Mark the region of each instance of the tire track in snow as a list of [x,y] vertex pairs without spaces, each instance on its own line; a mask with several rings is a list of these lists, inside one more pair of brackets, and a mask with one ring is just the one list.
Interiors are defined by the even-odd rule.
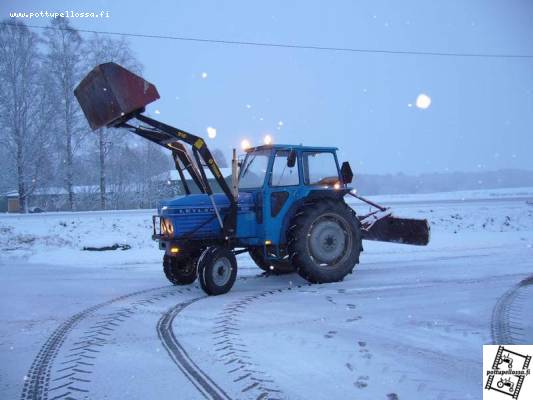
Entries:
[[[137,291],[117,297],[85,309],[69,318],[53,331],[39,351],[25,377],[25,381],[20,400],[53,400],[65,398],[75,398],[76,393],[86,395],[90,391],[83,386],[91,381],[86,377],[92,373],[91,368],[94,364],[95,353],[99,352],[98,348],[104,345],[108,332],[113,330],[112,326],[131,315],[135,307],[173,293],[182,293],[171,286],[164,286]],[[85,319],[97,311],[105,307],[133,297],[163,290],[167,288],[169,293],[156,294],[145,300],[138,301],[111,314],[109,319],[99,320],[96,324],[92,325],[89,331],[83,332],[88,336],[83,341],[78,343],[79,347],[70,349],[70,354],[66,357],[72,359],[66,362],[67,366],[58,370],[63,376],[52,380],[52,367],[59,352],[70,333]]]
[[[132,316],[139,306],[150,304],[170,295],[182,294],[191,290],[191,286],[178,289],[174,286],[168,285],[141,290],[120,296],[87,308],[73,315],[55,329],[42,346],[30,367],[24,379],[25,383],[22,390],[21,400],[46,400],[75,399],[77,395],[81,395],[86,399],[90,392],[88,386],[98,353],[102,352],[101,348],[107,343],[112,332],[118,327],[119,323]],[[141,296],[155,291],[153,296],[132,303],[100,318],[84,332],[79,341],[75,343],[78,347],[70,348],[65,360],[56,371],[52,371],[56,359],[65,342],[73,330],[83,321],[97,311],[105,307],[136,296]],[[250,277],[240,277],[239,280],[244,280],[262,277],[261,275]],[[57,374],[61,376],[52,379]]]
[[289,287],[266,290],[246,296],[227,305],[217,319],[214,331],[215,352],[220,353],[220,359],[227,368],[233,383],[238,384],[243,397],[259,400],[276,400],[284,398],[283,392],[278,388],[267,372],[260,370],[248,354],[248,348],[240,336],[240,322],[239,315],[243,313],[250,304],[256,301],[269,296],[314,285],[310,284],[302,284]]
[[160,319],[157,325],[157,333],[162,343],[172,360],[186,377],[206,399],[219,400],[229,400],[231,399],[190,357],[175,335],[172,325],[177,315],[187,307],[192,304],[207,297],[208,296],[201,296],[178,304],[168,310]]
[[519,319],[527,316],[526,310],[530,305],[533,292],[533,276],[524,279],[503,294],[498,300],[493,310],[491,325],[492,344],[528,344],[529,341],[524,330],[521,325],[524,323]]
[[[213,379],[194,362],[185,349],[176,337],[173,328],[173,323],[176,317],[187,307],[200,300],[207,298],[209,296],[202,296],[178,304],[171,308],[165,313],[161,317],[157,325],[157,333],[163,345],[167,351],[170,357],[179,369],[196,388],[204,398],[214,400],[231,400],[231,397],[219,386],[215,383]],[[244,280],[267,277],[269,275],[262,274],[252,277],[243,277],[239,280]],[[242,391],[243,393],[256,387],[259,384],[255,382],[251,386]],[[259,297],[262,293],[261,293],[247,297]],[[265,399],[266,397],[259,396],[260,399]],[[271,290],[266,293],[275,293]],[[278,391],[272,388],[272,392]],[[241,379],[237,380],[233,382],[237,382]]]

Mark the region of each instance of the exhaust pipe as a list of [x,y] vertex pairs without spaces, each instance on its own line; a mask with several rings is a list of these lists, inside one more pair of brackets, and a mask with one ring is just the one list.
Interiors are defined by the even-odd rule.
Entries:
[[237,157],[236,149],[234,147],[232,154],[232,192],[235,199],[236,201],[238,198],[238,181],[239,167]]

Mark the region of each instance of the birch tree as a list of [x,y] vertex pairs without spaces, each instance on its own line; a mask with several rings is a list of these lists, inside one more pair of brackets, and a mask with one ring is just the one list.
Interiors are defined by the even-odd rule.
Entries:
[[0,94],[0,139],[9,160],[6,164],[15,166],[2,171],[2,174],[12,174],[16,176],[16,183],[19,195],[20,208],[24,212],[28,212],[28,198],[46,173],[45,165],[50,137],[49,132],[53,116],[50,104],[48,81],[42,67],[42,56],[39,51],[39,38],[22,23],[10,23],[10,25],[4,24],[0,26]]
[[68,21],[63,18],[52,19],[50,28],[44,32],[47,46],[46,67],[55,86],[54,103],[58,113],[58,144],[62,152],[62,169],[64,182],[68,195],[68,207],[71,211],[75,208],[74,189],[74,158],[83,134],[89,130],[74,95],[73,90],[81,79],[84,71],[84,57],[82,53],[82,39],[78,32],[70,26]]
[[[108,62],[114,62],[136,73],[140,73],[141,65],[135,58],[131,50],[128,42],[123,38],[119,40],[114,39],[96,34],[86,43],[84,52],[87,56],[89,67],[91,69],[97,65]],[[109,154],[112,146],[122,143],[123,132],[116,132],[115,129],[101,128],[96,130],[99,173],[100,209],[106,209],[107,205],[107,186],[108,182],[107,173],[107,163]]]

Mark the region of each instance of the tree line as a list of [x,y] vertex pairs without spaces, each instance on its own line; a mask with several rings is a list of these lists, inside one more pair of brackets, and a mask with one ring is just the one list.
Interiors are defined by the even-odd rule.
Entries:
[[[156,145],[112,128],[101,128],[92,133],[72,91],[84,76],[96,65],[112,61],[124,66],[136,73],[141,74],[143,66],[136,58],[127,40],[96,34],[85,38],[63,18],[51,19],[50,29],[45,29],[42,34],[34,32],[21,22],[4,21],[0,28],[0,194],[9,190],[17,190],[21,211],[27,212],[30,200],[52,188],[61,188],[63,203],[60,207],[67,210],[136,207],[153,207],[157,199],[164,195],[171,195],[173,191],[154,183],[153,177],[171,169],[171,160]],[[93,195],[80,194],[80,187]]]

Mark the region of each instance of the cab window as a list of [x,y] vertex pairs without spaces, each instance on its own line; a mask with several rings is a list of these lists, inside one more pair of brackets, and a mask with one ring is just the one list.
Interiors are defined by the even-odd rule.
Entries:
[[262,186],[265,178],[267,168],[270,155],[270,150],[266,151],[262,150],[247,154],[241,169],[239,180],[239,188],[242,189],[258,188]]
[[292,168],[287,165],[287,161],[289,154],[289,150],[283,150],[281,151],[277,151],[274,160],[272,169],[271,182],[271,186],[275,187],[284,186],[291,186],[298,185],[299,183],[298,162]]
[[303,161],[304,181],[306,185],[333,185],[339,182],[339,178],[336,161],[333,153],[329,152],[304,152],[302,157]]

